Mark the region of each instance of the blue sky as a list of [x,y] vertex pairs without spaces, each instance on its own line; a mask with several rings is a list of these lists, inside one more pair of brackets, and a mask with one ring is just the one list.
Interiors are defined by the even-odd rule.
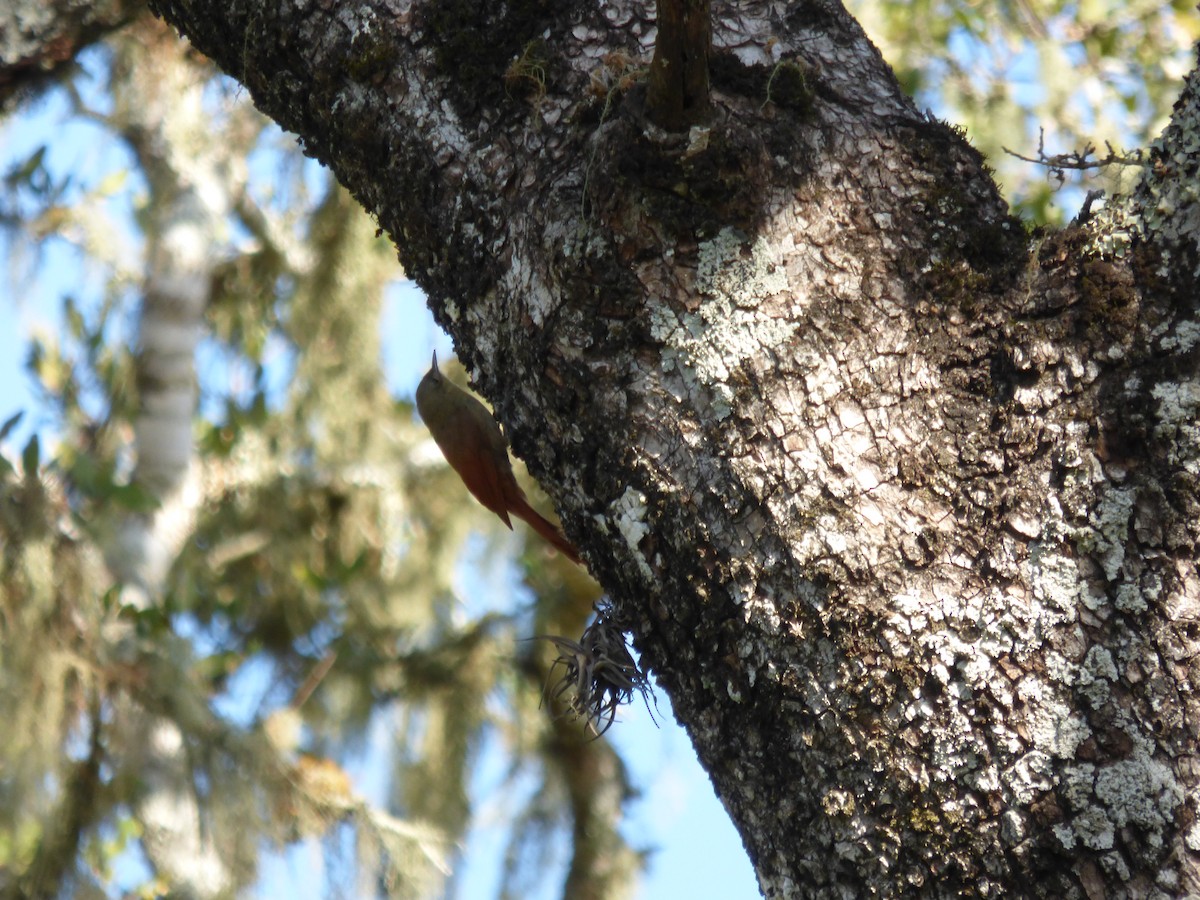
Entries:
[[[673,900],[678,897],[737,899],[758,897],[756,881],[737,834],[714,795],[707,776],[699,766],[685,733],[675,723],[666,696],[658,697],[657,727],[641,704],[628,708],[609,735],[620,751],[642,796],[635,802],[625,830],[636,846],[654,849],[639,897],[645,900]],[[86,304],[96,303],[103,283],[79,253],[61,244],[49,244],[37,264],[4,254],[5,270],[0,286],[0,423],[20,409],[26,412],[19,428],[9,437],[3,452],[15,457],[33,430],[39,430],[44,449],[53,441],[24,366],[32,333],[61,330],[62,297],[71,294]],[[52,99],[4,123],[0,132],[0,172],[25,159],[42,142],[48,143],[47,167],[59,177],[69,173],[78,184],[96,184],[128,164],[123,149],[92,124],[64,120],[65,105]],[[411,396],[434,347],[448,357],[450,344],[431,319],[418,288],[410,282],[399,282],[389,298],[384,321],[384,363],[390,389],[396,396]],[[498,809],[484,799],[484,822],[473,834],[465,857],[473,863],[458,887],[458,896],[467,900],[491,896],[500,859]],[[317,855],[301,848],[265,861],[257,897],[321,897],[322,879],[311,870]],[[382,718],[373,739],[376,750],[350,766],[359,793],[381,803],[387,794],[382,757],[388,742],[387,721]],[[113,201],[131,210],[135,181],[118,184]],[[559,876],[549,879],[545,897],[555,897]],[[481,781],[488,782],[488,764],[485,759]],[[131,878],[139,871],[135,860],[130,866]]]

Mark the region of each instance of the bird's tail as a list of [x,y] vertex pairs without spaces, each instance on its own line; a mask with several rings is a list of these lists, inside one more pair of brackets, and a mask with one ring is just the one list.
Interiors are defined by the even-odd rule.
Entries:
[[510,505],[509,512],[527,523],[543,538],[569,559],[577,564],[583,565],[578,552],[556,526],[531,507],[524,498],[520,498],[518,503]]

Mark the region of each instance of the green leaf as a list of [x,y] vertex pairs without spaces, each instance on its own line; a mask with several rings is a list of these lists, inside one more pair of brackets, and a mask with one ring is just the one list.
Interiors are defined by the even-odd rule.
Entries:
[[100,599],[100,605],[105,614],[110,614],[117,609],[120,599],[120,589],[115,585],[107,589]]
[[71,481],[79,490],[90,496],[104,498],[111,493],[113,484],[111,467],[102,465],[93,457],[85,454],[71,456],[68,462],[67,467]]
[[16,187],[22,184],[31,184],[33,174],[42,169],[44,158],[48,149],[47,145],[42,145],[27,159],[18,165],[13,167],[5,177],[6,184],[10,187]]
[[0,441],[5,440],[24,415],[24,411],[19,411],[5,421],[0,428]]
[[128,179],[128,170],[124,169],[117,169],[107,174],[99,183],[95,189],[95,193],[100,196],[107,197],[114,195],[123,189]]
[[26,445],[22,454],[22,463],[27,477],[36,474],[39,468],[40,462],[40,449],[38,435],[34,434]]
[[63,301],[64,313],[70,335],[78,340],[83,340],[86,334],[86,324],[83,316],[74,298],[69,295]]
[[[164,611],[155,605],[144,609],[132,610],[132,615],[137,635],[142,638],[159,638],[170,630],[170,620]],[[131,610],[131,606],[122,611]]]
[[109,496],[116,503],[133,512],[151,512],[160,506],[159,500],[155,495],[140,485],[131,483],[123,485],[114,485]]

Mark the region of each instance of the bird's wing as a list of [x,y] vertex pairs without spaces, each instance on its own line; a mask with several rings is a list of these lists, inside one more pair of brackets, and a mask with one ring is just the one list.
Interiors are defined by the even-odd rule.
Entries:
[[506,452],[498,457],[490,443],[480,438],[487,432],[471,427],[468,421],[465,426],[455,430],[459,437],[459,446],[449,450],[442,446],[443,453],[469,490],[483,506],[499,516],[509,529],[513,528],[508,512],[509,504],[505,489],[505,475],[510,482],[513,478]]

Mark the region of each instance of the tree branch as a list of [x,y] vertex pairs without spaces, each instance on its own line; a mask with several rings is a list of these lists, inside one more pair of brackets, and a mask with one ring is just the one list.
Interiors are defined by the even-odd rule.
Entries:
[[669,131],[678,131],[703,122],[709,115],[711,108],[709,92],[709,57],[711,46],[711,24],[708,0],[659,0],[656,4],[658,31],[647,91],[647,112],[652,122]]

